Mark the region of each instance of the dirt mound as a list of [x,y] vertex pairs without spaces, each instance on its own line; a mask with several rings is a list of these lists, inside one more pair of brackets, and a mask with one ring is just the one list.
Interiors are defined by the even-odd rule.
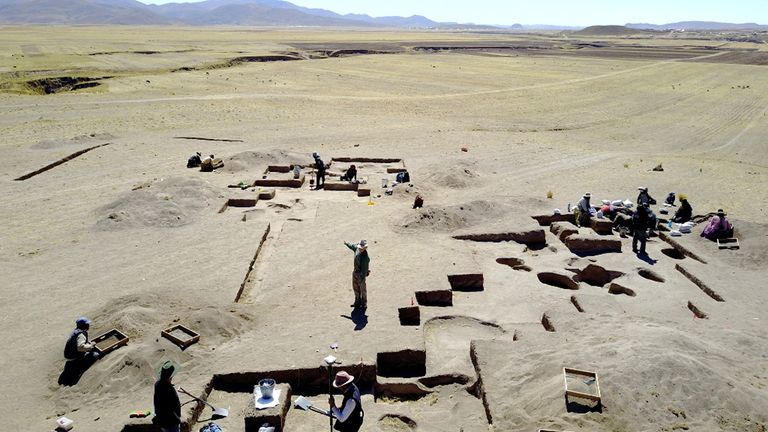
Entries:
[[[182,303],[170,297],[147,293],[123,297],[112,302],[104,309],[92,315],[93,327],[90,333],[94,337],[109,329],[116,328],[130,337],[128,344],[104,356],[86,373],[74,388],[61,388],[53,399],[59,410],[72,410],[83,404],[111,397],[122,392],[139,391],[152,387],[158,366],[165,360],[174,360],[189,378],[201,367],[200,357],[214,355],[214,349],[246,331],[254,317],[236,305],[230,305],[224,309],[213,307],[196,307]],[[186,350],[182,350],[160,335],[160,331],[175,324],[183,324],[201,335],[200,341]],[[51,374],[60,372],[54,369]],[[202,372],[200,376],[207,379]]]
[[113,135],[106,133],[101,134],[91,133],[93,134],[81,135],[66,139],[60,139],[44,140],[30,146],[29,148],[37,150],[48,150],[77,145],[87,145],[99,142],[100,143],[114,139]]
[[458,229],[470,227],[491,219],[498,218],[507,212],[506,206],[491,201],[477,200],[465,204],[450,206],[428,207],[409,213],[404,217],[394,222],[393,229],[397,232],[412,232],[416,231],[435,232],[451,232]]
[[193,222],[198,214],[207,209],[216,207],[217,201],[224,197],[219,189],[200,179],[178,178],[170,178],[157,180],[139,187],[134,190],[123,195],[113,202],[98,209],[97,227],[104,230],[111,230],[144,227],[152,227],[171,228],[186,225]]
[[463,189],[477,186],[481,181],[479,172],[475,162],[461,161],[455,163],[449,162],[428,166],[418,171],[425,173],[420,178],[420,183],[438,188],[459,189]]
[[[219,171],[230,173],[237,173],[245,171],[257,171],[259,175],[266,169],[268,165],[279,165],[308,164],[312,163],[312,155],[301,153],[292,152],[276,149],[264,152],[260,151],[249,151],[236,154],[224,159],[224,168]],[[326,163],[331,160],[327,157]]]

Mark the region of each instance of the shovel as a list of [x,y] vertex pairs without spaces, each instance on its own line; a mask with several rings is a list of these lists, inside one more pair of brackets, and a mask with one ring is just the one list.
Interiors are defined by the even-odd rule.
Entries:
[[320,409],[314,407],[310,401],[302,396],[299,396],[295,402],[295,406],[305,411],[310,411],[314,412],[333,418],[333,417],[330,413]]
[[216,420],[228,417],[229,414],[228,409],[222,408],[216,408],[212,405],[206,401],[199,398],[191,394],[179,386],[179,391],[184,394],[192,398],[197,401],[202,403],[208,406],[212,409],[212,413],[211,420]]

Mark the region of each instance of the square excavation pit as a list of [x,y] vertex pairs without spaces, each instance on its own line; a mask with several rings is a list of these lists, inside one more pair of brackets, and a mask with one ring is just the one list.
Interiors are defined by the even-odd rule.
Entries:
[[255,179],[254,186],[263,187],[276,187],[297,188],[301,188],[305,181],[305,174],[302,173],[298,179],[294,179],[292,174],[266,175],[264,176],[268,178]]
[[564,367],[563,370],[566,403],[570,404],[570,398],[574,398],[591,401],[596,404],[598,410],[601,406],[601,395],[598,375],[594,372]]
[[357,193],[358,197],[369,197],[371,194],[371,190],[369,187],[365,187],[363,188],[359,187],[357,190]]
[[183,350],[198,342],[200,338],[200,335],[192,330],[182,325],[178,324],[161,331],[161,336],[164,337],[180,347]]
[[255,207],[259,199],[229,199],[227,202],[227,206],[230,207],[246,208],[251,207]]
[[453,291],[472,292],[484,291],[484,274],[459,274],[457,275],[448,275],[448,280]]
[[326,182],[323,186],[323,190],[336,191],[358,191],[359,185],[358,183],[342,182]]
[[410,306],[408,307],[402,307],[398,309],[400,324],[404,326],[416,326],[420,325],[420,311],[419,306]]
[[415,292],[417,303],[421,306],[448,307],[453,305],[452,298],[453,291],[449,290],[436,290],[432,291],[419,291]]
[[127,344],[129,340],[128,336],[116,329],[112,329],[92,339],[91,342],[95,344],[98,351],[103,355],[113,351]]

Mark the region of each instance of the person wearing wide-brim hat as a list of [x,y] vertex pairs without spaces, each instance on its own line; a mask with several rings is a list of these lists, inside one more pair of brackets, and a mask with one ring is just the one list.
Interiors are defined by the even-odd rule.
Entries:
[[362,240],[357,244],[345,242],[345,245],[355,253],[353,275],[352,275],[355,300],[351,307],[365,309],[367,308],[367,292],[366,279],[370,274],[370,259],[367,250],[367,240]]
[[578,226],[586,227],[590,226],[590,223],[592,208],[590,201],[591,199],[591,193],[585,193],[582,198],[577,202],[574,213],[575,213],[576,222]]
[[154,387],[154,400],[155,416],[152,423],[160,427],[161,432],[180,432],[181,418],[181,406],[177,391],[173,385],[172,380],[179,368],[173,361],[166,361],[160,367],[158,373],[158,378]]
[[341,390],[343,394],[343,400],[340,408],[336,406],[333,395],[329,395],[330,412],[337,420],[334,426],[334,429],[341,432],[358,432],[363,423],[364,417],[364,412],[362,406],[360,390],[354,383],[354,377],[345,371],[341,371],[337,373],[333,382],[333,387]]

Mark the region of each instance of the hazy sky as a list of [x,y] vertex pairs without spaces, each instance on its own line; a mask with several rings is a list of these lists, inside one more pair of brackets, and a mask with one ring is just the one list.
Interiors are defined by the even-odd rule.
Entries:
[[[641,22],[659,24],[691,20],[731,22],[735,23],[752,22],[768,25],[768,0],[470,0],[296,0],[291,2],[301,6],[327,9],[339,13],[363,13],[375,16],[395,15],[406,16],[417,14],[439,21],[473,22],[480,24],[547,24],[570,25],[623,24],[630,22]],[[140,0],[145,3],[160,4],[184,0]]]

